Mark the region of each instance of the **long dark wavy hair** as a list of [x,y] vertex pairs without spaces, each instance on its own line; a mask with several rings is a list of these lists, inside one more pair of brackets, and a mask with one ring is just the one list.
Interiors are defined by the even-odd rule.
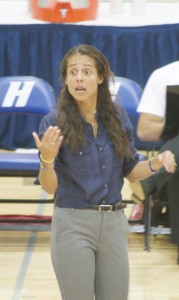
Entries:
[[82,44],[70,49],[64,57],[62,61],[60,66],[60,70],[61,90],[59,100],[57,106],[58,112],[58,116],[57,123],[63,134],[65,143],[67,143],[70,147],[71,151],[76,152],[79,148],[80,145],[86,146],[84,123],[80,117],[80,113],[78,107],[73,98],[69,92],[68,88],[65,82],[67,74],[68,59],[77,54],[88,56],[94,60],[97,71],[99,77],[103,78],[103,82],[98,85],[97,106],[97,112],[100,116],[103,123],[107,130],[109,136],[114,145],[118,159],[123,157],[127,159],[133,156],[130,150],[126,132],[124,130],[122,127],[117,110],[112,100],[111,94],[109,88],[109,80],[114,77],[109,65],[107,58],[97,49],[93,46]]

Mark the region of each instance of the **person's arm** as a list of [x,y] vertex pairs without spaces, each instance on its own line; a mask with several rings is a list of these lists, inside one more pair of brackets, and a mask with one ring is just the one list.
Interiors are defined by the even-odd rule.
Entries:
[[43,163],[45,162],[41,160],[40,164],[40,168],[38,178],[41,185],[44,190],[49,194],[54,194],[57,188],[58,184],[57,176],[55,171],[54,168],[54,163]]
[[58,185],[58,181],[56,173],[54,167],[55,158],[59,152],[59,150],[63,141],[63,137],[60,130],[57,126],[49,126],[42,137],[41,141],[37,134],[38,133],[33,132],[33,136],[35,141],[35,143],[40,152],[40,160],[39,181],[42,187],[46,192],[50,194],[54,194],[56,190]]
[[176,165],[175,158],[172,152],[168,150],[165,151],[159,154],[150,160],[140,161],[139,161],[128,175],[126,178],[131,182],[134,182],[143,179],[152,175],[152,173],[154,173],[160,170],[160,168],[164,167],[167,172],[170,173],[174,173],[176,168]]
[[160,136],[163,130],[164,126],[164,119],[156,115],[147,113],[141,113],[139,117],[137,129],[137,134],[139,138],[140,139],[144,141],[154,141],[152,142],[158,141],[160,140]]

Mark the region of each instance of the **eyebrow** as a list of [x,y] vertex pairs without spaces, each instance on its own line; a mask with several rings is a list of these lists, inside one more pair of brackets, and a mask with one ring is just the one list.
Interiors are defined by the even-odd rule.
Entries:
[[[90,64],[83,64],[83,66],[88,67],[94,68],[94,66]],[[78,64],[71,64],[67,67],[73,67],[77,65]]]

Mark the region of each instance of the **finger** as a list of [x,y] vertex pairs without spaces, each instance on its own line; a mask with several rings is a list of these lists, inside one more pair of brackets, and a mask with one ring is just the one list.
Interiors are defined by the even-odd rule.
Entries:
[[41,141],[40,140],[36,132],[33,132],[32,134],[37,148],[40,150]]
[[48,138],[51,140],[56,140],[56,139],[59,135],[60,129],[56,126],[52,127],[50,127],[48,133]]
[[171,159],[165,163],[165,167],[166,171],[170,173],[174,173],[176,169],[177,164],[175,162],[172,158],[172,161]]
[[54,128],[54,129],[50,137],[50,143],[52,144],[56,144],[58,142],[61,132],[62,131],[58,128]]
[[51,136],[51,132],[53,127],[51,126],[49,126],[43,135],[42,140],[42,142],[47,143],[49,142]]
[[57,126],[51,127],[53,126],[49,126],[45,133],[44,134],[43,139],[42,137],[42,141],[45,143],[49,143],[52,144],[56,143],[61,131],[60,130]]
[[61,147],[63,140],[63,136],[60,136],[58,142],[59,149]]

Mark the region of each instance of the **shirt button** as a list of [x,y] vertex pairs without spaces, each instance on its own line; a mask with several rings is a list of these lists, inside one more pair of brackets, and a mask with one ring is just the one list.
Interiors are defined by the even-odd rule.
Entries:
[[81,155],[84,153],[80,152],[78,153]]
[[102,151],[102,147],[99,147],[99,151]]
[[104,166],[103,164],[102,169],[105,169],[105,165]]
[[107,186],[106,182],[104,185],[105,189]]
[[102,204],[105,204],[107,202],[104,200],[103,199]]

